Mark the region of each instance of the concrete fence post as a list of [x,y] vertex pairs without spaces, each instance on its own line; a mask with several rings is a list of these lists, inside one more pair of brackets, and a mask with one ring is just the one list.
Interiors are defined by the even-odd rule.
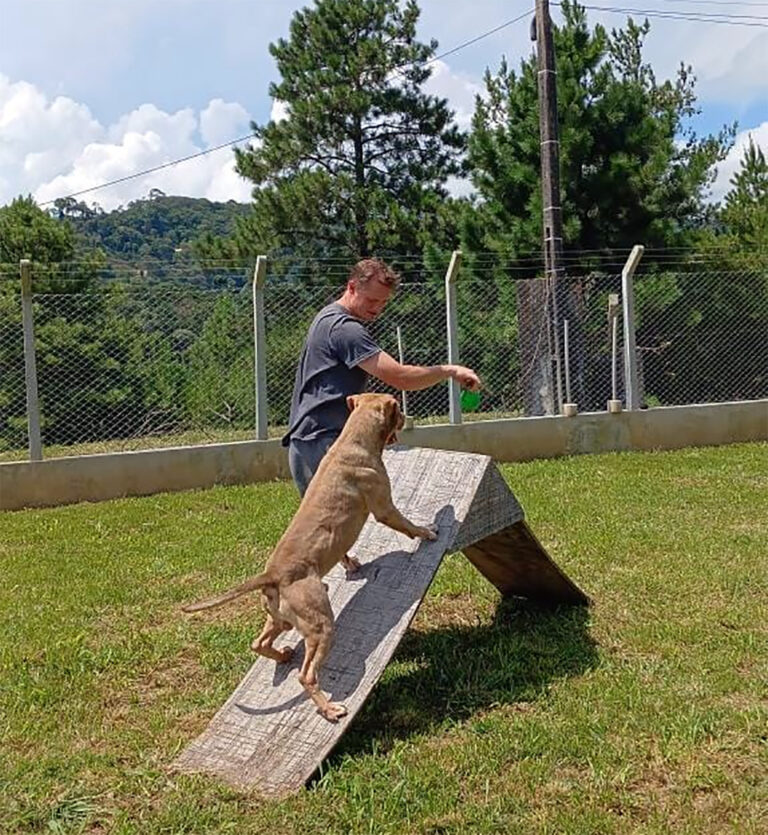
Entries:
[[635,328],[634,293],[633,278],[637,267],[644,253],[644,247],[640,245],[635,245],[632,250],[622,271],[622,303],[624,342],[625,385],[626,393],[626,410],[636,410],[640,408],[639,388],[637,364],[637,352]]
[[266,365],[266,354],[264,308],[264,292],[267,262],[266,256],[258,255],[252,283],[253,302],[255,401],[255,427],[257,440],[266,440],[268,436]]
[[32,292],[31,261],[23,258],[20,263],[23,337],[25,366],[25,380],[27,411],[29,459],[33,461],[42,461],[42,452],[38,387],[36,363],[36,354]]
[[[456,283],[461,262],[461,253],[458,249],[452,253],[445,279],[448,362],[452,364],[459,364],[457,307],[456,294]],[[460,387],[457,381],[451,378],[449,382],[449,423],[454,424],[462,424],[462,419],[460,396]]]

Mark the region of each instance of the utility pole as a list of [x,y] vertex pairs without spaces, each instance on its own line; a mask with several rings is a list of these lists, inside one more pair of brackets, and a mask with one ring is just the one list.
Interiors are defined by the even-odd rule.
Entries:
[[563,404],[561,335],[562,319],[566,312],[567,304],[563,260],[562,210],[560,200],[559,155],[559,137],[554,43],[548,0],[535,0],[535,27],[531,33],[537,44],[542,196],[543,206],[543,245],[545,270],[548,287],[548,297],[551,303],[551,343],[555,356],[556,412],[561,413]]

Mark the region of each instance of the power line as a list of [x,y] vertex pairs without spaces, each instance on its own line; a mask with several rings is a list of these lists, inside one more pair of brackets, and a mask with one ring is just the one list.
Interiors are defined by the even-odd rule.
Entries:
[[531,9],[522,14],[488,31],[457,46],[426,61],[424,65],[430,64],[456,52],[485,38],[515,23],[516,23],[533,14],[533,10]]
[[[41,203],[40,207],[52,204],[59,200],[66,200],[109,187],[169,168],[181,163],[204,156],[214,152],[237,144],[254,137],[254,133],[237,138],[197,153],[181,158],[120,178]],[[524,13],[448,50],[433,57],[422,63],[422,66],[427,66],[447,56],[455,53],[500,31],[532,14],[533,10],[529,10]],[[391,72],[398,72],[402,69],[413,64],[409,62],[393,68]]]
[[696,5],[724,6],[729,7],[738,6],[749,7],[768,8],[768,2],[758,2],[747,0],[663,0],[663,2],[680,3],[684,3]]
[[39,204],[41,206],[49,205],[60,199],[64,200],[69,199],[114,185],[118,184],[171,167],[180,163],[204,156],[211,153],[247,140],[255,136],[253,133],[246,136],[241,137],[184,157],[163,164],[95,186],[72,193],[60,198],[53,199]]
[[[752,15],[736,15],[728,13],[686,12],[673,10],[651,9],[589,5],[584,5],[585,9],[610,13],[633,14],[643,15],[647,17],[671,20],[678,20],[694,22],[702,22],[723,25],[752,27],[757,28],[768,28],[768,16]],[[561,2],[553,2],[553,5],[562,6]]]

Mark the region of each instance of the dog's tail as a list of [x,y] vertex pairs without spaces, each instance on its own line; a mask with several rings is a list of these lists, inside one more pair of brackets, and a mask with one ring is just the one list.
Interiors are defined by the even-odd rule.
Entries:
[[182,606],[182,611],[187,612],[195,612],[223,605],[233,600],[254,590],[277,585],[270,575],[266,573],[263,573],[250,578],[239,585],[215,597],[210,598],[194,603]]

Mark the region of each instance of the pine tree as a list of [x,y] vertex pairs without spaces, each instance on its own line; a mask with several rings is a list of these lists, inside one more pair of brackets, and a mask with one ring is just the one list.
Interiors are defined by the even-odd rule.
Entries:
[[740,169],[731,179],[732,188],[725,197],[725,204],[721,214],[721,218],[729,234],[735,238],[734,243],[739,250],[750,253],[752,257],[760,257],[765,264],[768,255],[768,163],[764,152],[750,136],[749,144],[741,161]]
[[[558,106],[561,140],[561,180],[565,244],[573,250],[628,247],[638,242],[649,246],[680,245],[689,229],[701,222],[706,213],[705,196],[714,176],[714,164],[725,156],[734,130],[726,127],[719,135],[698,138],[685,124],[695,112],[695,80],[689,67],[682,66],[674,79],[660,82],[641,57],[649,23],[638,25],[630,19],[625,28],[608,33],[602,26],[588,27],[585,9],[573,0],[563,0],[563,23],[554,30],[558,69]],[[518,72],[503,62],[497,74],[486,73],[487,96],[477,104],[469,146],[469,163],[473,181],[483,200],[482,210],[473,216],[466,236],[481,247],[524,253],[540,251],[541,223],[540,163],[536,58],[532,55],[522,61]]]
[[437,232],[439,206],[447,195],[444,185],[448,177],[458,171],[465,139],[455,126],[445,100],[424,94],[421,88],[432,72],[426,63],[435,52],[437,42],[419,43],[414,36],[419,10],[414,0],[316,0],[314,7],[299,10],[292,19],[289,37],[269,46],[282,79],[270,86],[270,95],[285,107],[286,118],[253,128],[258,140],[249,150],[237,152],[237,171],[254,182],[253,214],[239,225],[236,241],[239,252],[287,251],[307,257],[337,255],[348,259],[364,255],[415,251],[425,237]]

